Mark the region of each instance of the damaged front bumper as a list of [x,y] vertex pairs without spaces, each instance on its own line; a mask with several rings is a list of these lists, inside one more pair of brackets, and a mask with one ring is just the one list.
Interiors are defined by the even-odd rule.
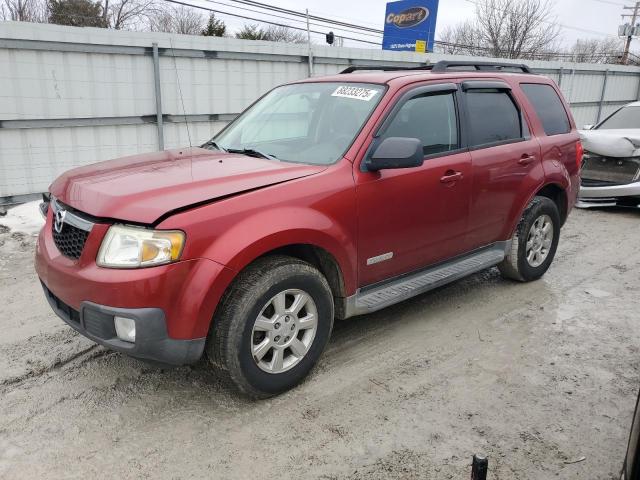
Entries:
[[640,157],[621,158],[595,154],[586,151],[581,176],[582,178],[577,207],[614,206],[619,205],[634,206],[640,204]]

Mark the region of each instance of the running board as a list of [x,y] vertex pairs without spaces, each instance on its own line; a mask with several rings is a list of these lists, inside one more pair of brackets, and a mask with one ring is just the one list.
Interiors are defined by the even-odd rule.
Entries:
[[470,253],[425,269],[420,271],[400,276],[394,279],[362,288],[357,291],[355,295],[347,298],[345,318],[373,312],[400,302],[498,264],[505,258],[505,254],[510,247],[510,241],[505,242],[498,242]]

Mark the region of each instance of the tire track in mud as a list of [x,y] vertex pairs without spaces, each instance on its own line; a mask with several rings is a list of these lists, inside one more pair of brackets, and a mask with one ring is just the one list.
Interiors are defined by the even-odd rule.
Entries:
[[52,364],[48,366],[28,371],[24,374],[4,379],[0,382],[0,388],[4,387],[15,386],[26,381],[39,378],[63,368],[78,360],[77,365],[78,367],[83,364],[92,360],[114,353],[95,344],[76,352],[67,358],[62,359],[58,359]]
[[[16,393],[12,400],[0,399],[8,415],[0,421],[0,432],[15,444],[30,447],[7,463],[4,473],[15,479],[46,472],[50,477],[87,476],[105,469],[118,476],[246,478],[259,460],[262,475],[289,478],[381,479],[394,478],[468,478],[469,451],[484,450],[490,457],[494,478],[606,478],[620,461],[616,456],[629,432],[625,422],[638,373],[637,349],[632,348],[640,337],[640,331],[631,329],[630,309],[640,304],[628,287],[637,277],[638,253],[610,240],[615,235],[624,236],[638,228],[638,216],[577,212],[566,226],[556,261],[543,281],[522,285],[503,281],[495,270],[486,271],[375,314],[338,323],[322,361],[309,380],[285,395],[254,404],[223,388],[206,364],[175,370],[150,370],[119,354],[88,364],[110,352],[75,344],[55,368],[0,387],[1,395]],[[286,412],[286,428],[278,421],[264,421],[271,412]],[[563,461],[587,454],[590,462],[568,466]],[[85,462],[74,462],[79,446],[91,453]],[[608,310],[612,317],[601,323],[595,314],[599,308]],[[28,342],[45,342],[44,352],[55,338],[37,336]],[[588,442],[604,446],[599,454]]]

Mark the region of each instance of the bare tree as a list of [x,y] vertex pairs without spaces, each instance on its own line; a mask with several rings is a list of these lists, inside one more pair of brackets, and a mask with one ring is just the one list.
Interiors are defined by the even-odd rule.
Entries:
[[304,32],[283,26],[271,25],[266,29],[266,40],[279,42],[292,43],[307,43],[307,36]]
[[475,22],[467,20],[456,25],[446,27],[439,36],[440,39],[435,46],[437,53],[464,55],[486,55],[487,49],[482,46],[480,36],[480,31],[476,26]]
[[105,0],[105,7],[104,11],[105,19],[109,27],[117,30],[132,29],[138,29],[148,24],[151,17],[158,13],[160,9],[157,4],[156,0],[121,0],[113,1]]
[[622,55],[623,45],[621,40],[613,37],[609,37],[602,39],[578,39],[570,50],[573,61],[587,63],[619,63]]
[[47,17],[46,9],[46,5],[43,1],[37,0],[3,0],[0,6],[0,19],[4,20],[30,22],[45,22]]
[[195,35],[200,35],[206,24],[206,19],[196,10],[182,6],[160,9],[149,17],[149,27],[151,31],[157,31],[162,32]]
[[550,51],[557,50],[560,36],[560,28],[553,20],[553,5],[550,0],[480,0],[476,5],[475,18],[444,31],[445,45],[439,46],[448,50],[444,53],[459,53],[508,58],[537,58],[541,56],[548,56]]

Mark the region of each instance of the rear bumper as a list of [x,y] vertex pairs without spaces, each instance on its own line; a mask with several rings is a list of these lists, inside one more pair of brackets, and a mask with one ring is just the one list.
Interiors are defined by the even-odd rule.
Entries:
[[[203,354],[206,338],[184,340],[172,339],[168,335],[164,311],[158,308],[139,308],[135,309],[119,308],[100,305],[90,302],[82,302],[79,312],[66,304],[43,284],[46,298],[54,312],[66,323],[78,332],[97,343],[110,349],[124,353],[133,357],[169,365],[183,365],[197,362]],[[117,338],[114,325],[114,319],[115,315],[134,319],[136,326],[136,343],[125,342]]]

